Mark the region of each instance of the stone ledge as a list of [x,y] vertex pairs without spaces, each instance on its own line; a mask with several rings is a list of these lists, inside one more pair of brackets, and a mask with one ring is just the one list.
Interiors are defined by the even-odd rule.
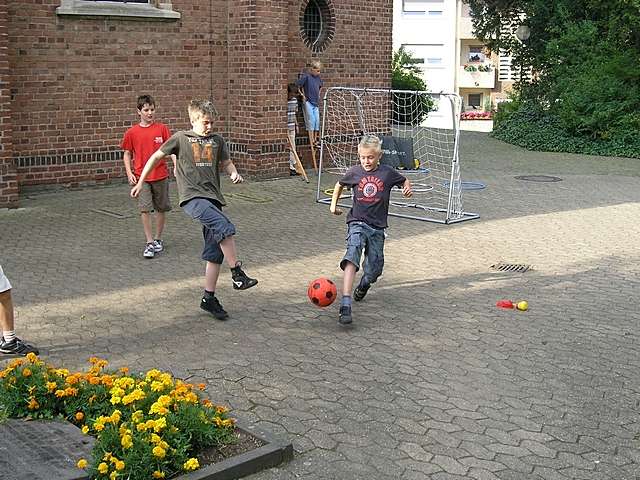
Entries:
[[[25,478],[25,473],[29,473],[30,480],[50,480],[52,474],[59,480],[87,480],[86,473],[78,469],[75,464],[79,458],[90,458],[93,437],[82,434],[80,430],[70,423],[61,421],[27,421],[20,419],[10,419],[0,424],[0,437],[2,441],[0,448],[0,470],[2,480],[16,480]],[[174,477],[173,480],[229,480],[241,478],[278,465],[293,458],[293,448],[292,444],[262,429],[238,422],[238,429],[260,440],[264,445],[255,449],[203,467],[195,471]],[[2,461],[11,458],[11,462]]]
[[62,0],[60,6],[56,8],[56,15],[66,16],[115,17],[134,20],[178,20],[182,17],[180,13],[170,9],[158,8],[152,5],[143,3],[130,3],[114,1],[94,1],[72,0]]

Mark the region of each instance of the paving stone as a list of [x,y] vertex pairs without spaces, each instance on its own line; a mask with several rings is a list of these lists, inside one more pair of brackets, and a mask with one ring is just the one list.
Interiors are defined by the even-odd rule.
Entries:
[[[0,211],[0,262],[12,281],[18,334],[41,347],[45,360],[76,369],[92,355],[105,356],[114,367],[127,366],[140,371],[159,367],[205,383],[212,400],[231,407],[237,416],[292,439],[297,455],[290,464],[251,476],[251,480],[449,478],[547,479],[554,476],[608,480],[639,477],[637,387],[640,383],[640,313],[628,306],[639,287],[640,253],[632,239],[640,237],[640,209],[638,160],[528,152],[483,135],[462,132],[461,165],[463,178],[482,181],[488,188],[464,192],[465,210],[481,212],[481,219],[447,226],[391,217],[385,252],[385,272],[365,300],[354,305],[354,328],[347,330],[337,327],[337,303],[322,310],[311,305],[305,295],[308,282],[321,274],[340,282],[339,260],[344,252],[345,219],[329,215],[327,205],[315,203],[315,186],[292,178],[232,185],[223,179],[223,191],[232,194],[225,210],[236,224],[238,253],[248,273],[261,280],[256,288],[243,292],[233,290],[228,269],[222,268],[217,293],[231,318],[218,323],[197,308],[202,291],[201,231],[178,207],[169,213],[165,236],[167,251],[150,261],[141,257],[141,226],[125,185],[25,196],[21,209]],[[516,181],[513,176],[533,172],[560,175],[564,181],[547,185]],[[534,268],[523,274],[503,274],[489,268],[500,261],[532,264]],[[498,310],[494,303],[500,298],[527,299],[531,308],[526,312]],[[131,216],[123,219],[107,218],[89,210],[106,206]],[[411,443],[416,460],[400,447]],[[255,197],[283,200],[256,204]],[[175,184],[170,185],[172,200],[176,203]],[[327,188],[336,181],[323,175]]]

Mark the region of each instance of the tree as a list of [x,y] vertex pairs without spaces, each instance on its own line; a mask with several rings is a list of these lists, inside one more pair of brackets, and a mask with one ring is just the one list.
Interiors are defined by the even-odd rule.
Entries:
[[[421,76],[422,72],[418,66],[418,62],[416,58],[402,46],[397,51],[393,53],[392,64],[392,88],[396,90],[427,91],[427,85]],[[434,109],[434,100],[430,95],[426,94],[419,95],[408,93],[395,93],[394,96],[395,107],[393,109],[394,121],[403,124],[408,124],[417,125],[427,116],[430,111]],[[418,105],[416,109],[413,103],[417,98]]]

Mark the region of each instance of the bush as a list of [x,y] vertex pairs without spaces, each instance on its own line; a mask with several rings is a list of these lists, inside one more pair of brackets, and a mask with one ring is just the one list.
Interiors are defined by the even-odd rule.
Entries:
[[517,145],[530,150],[556,152],[565,152],[607,156],[616,156],[640,158],[640,137],[632,132],[620,133],[606,140],[574,135],[565,129],[560,119],[547,111],[515,102],[512,105],[504,103],[499,106],[493,131],[492,136],[505,142]]
[[227,409],[202,399],[196,389],[204,389],[204,384],[198,387],[176,380],[169,374],[154,369],[139,375],[130,375],[125,367],[115,372],[102,371],[108,362],[95,358],[90,359],[91,367],[87,372],[72,373],[46,364],[31,352],[26,359],[13,360],[0,374],[0,412],[5,416],[19,418],[63,418],[77,425],[85,433],[96,437],[92,460],[78,459],[78,468],[88,468],[91,479],[113,480],[117,478],[136,480],[165,477],[200,468],[195,455],[205,448],[232,442],[234,421],[226,415]]
[[[423,94],[418,96],[412,93],[395,93],[393,100],[395,104],[393,110],[393,120],[397,123],[407,125],[418,125],[425,119],[429,112],[434,109],[434,100],[429,94]],[[417,66],[417,62],[415,58],[401,46],[398,51],[394,52],[392,62],[392,89],[397,90],[426,91],[427,85],[421,77],[421,71]]]

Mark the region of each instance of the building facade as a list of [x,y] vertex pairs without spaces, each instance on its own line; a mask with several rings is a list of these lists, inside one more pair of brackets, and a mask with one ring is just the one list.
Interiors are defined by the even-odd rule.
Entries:
[[[286,111],[286,87],[313,58],[322,61],[325,86],[389,87],[393,13],[389,0],[143,0],[128,2],[69,0],[0,1],[0,207],[18,206],[20,193],[36,188],[67,187],[123,180],[125,176],[119,144],[124,131],[138,120],[135,102],[138,94],[149,93],[156,99],[158,120],[168,124],[172,131],[190,128],[185,108],[192,98],[211,98],[219,112],[215,128],[228,138],[234,161],[242,172],[253,177],[274,177],[288,171]],[[305,151],[306,137],[299,136],[305,163],[310,163]]]
[[[395,51],[403,45],[416,59],[423,72],[429,90],[435,92],[458,93],[463,99],[463,119],[475,117],[471,113],[486,114],[487,119],[497,103],[505,99],[514,79],[511,71],[509,59],[490,51],[473,35],[472,22],[468,5],[459,0],[394,0],[394,29],[393,46]],[[434,115],[445,115],[445,112],[434,112]]]

